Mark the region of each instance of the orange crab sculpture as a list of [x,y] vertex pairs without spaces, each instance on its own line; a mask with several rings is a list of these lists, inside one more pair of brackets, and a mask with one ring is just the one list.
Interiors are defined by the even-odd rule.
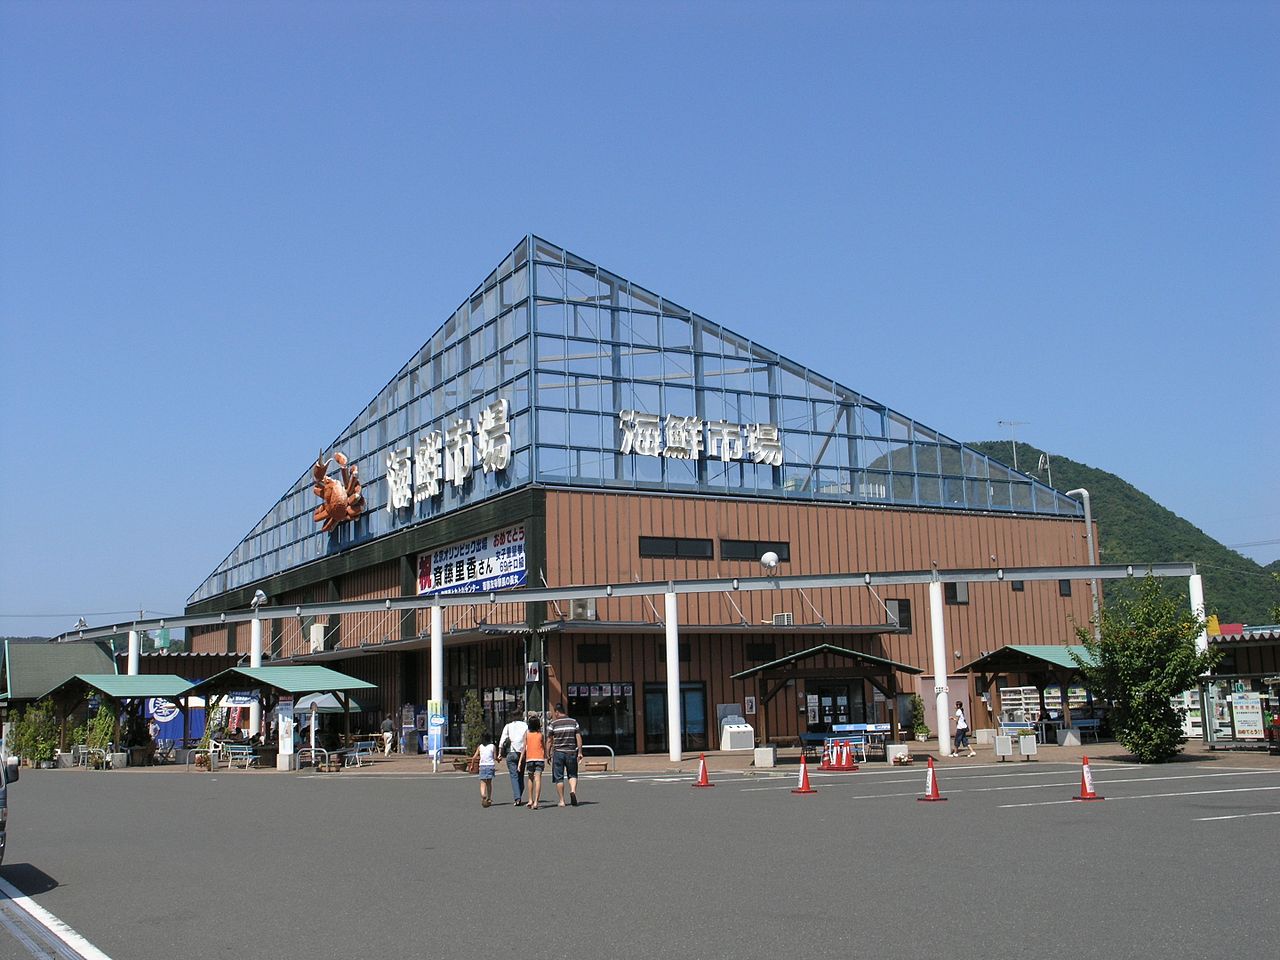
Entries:
[[[324,522],[320,532],[329,532],[342,523],[358,518],[364,511],[365,501],[361,493],[361,487],[356,466],[347,467],[348,461],[344,454],[336,451],[332,460],[324,460],[321,453],[312,468],[312,473],[316,482],[312,489],[322,502],[314,511],[313,518],[316,522]],[[328,475],[328,465],[336,460],[341,472],[341,481]]]

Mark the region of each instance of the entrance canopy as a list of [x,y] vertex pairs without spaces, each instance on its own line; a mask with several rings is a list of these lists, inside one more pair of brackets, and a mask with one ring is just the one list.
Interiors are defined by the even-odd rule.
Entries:
[[42,694],[40,698],[50,697],[59,705],[67,705],[68,712],[95,693],[117,701],[141,698],[145,699],[156,698],[178,703],[194,685],[181,677],[174,675],[162,675],[78,674]]
[[376,685],[325,667],[312,665],[299,666],[239,667],[228,669],[195,685],[191,692],[205,697],[216,696],[249,689],[272,692],[275,697],[285,693],[295,697],[313,693],[347,693],[358,690],[377,690]]
[[1056,674],[1065,671],[1074,677],[1079,674],[1079,667],[1072,654],[1076,655],[1087,665],[1094,665],[1095,660],[1084,645],[1007,645],[959,668],[958,672],[968,672],[981,674],[1036,673]]
[[979,693],[986,693],[994,683],[998,676],[1010,674],[1024,674],[1033,678],[1039,691],[1041,712],[1046,710],[1045,687],[1049,682],[1056,683],[1060,690],[1063,723],[1068,727],[1072,726],[1067,685],[1082,675],[1076,656],[1086,665],[1094,665],[1096,661],[1084,645],[1007,645],[961,667],[958,671],[977,674],[979,678]]
[[[767,704],[793,679],[864,679],[882,693],[890,704],[896,703],[897,687],[896,672],[918,675],[924,673],[922,669],[885,658],[828,643],[825,643],[731,675],[731,679],[737,680],[755,677],[760,704],[761,736],[767,743]],[[897,714],[895,710],[891,713],[892,735],[896,741],[898,734]],[[800,666],[803,661],[812,661],[822,658],[821,665]]]

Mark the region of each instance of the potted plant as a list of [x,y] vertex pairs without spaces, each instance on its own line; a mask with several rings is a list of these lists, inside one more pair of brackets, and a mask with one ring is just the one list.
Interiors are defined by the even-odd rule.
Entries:
[[925,717],[925,707],[923,698],[916,692],[911,696],[910,705],[912,716],[912,734],[917,741],[923,742],[929,739],[930,734]]

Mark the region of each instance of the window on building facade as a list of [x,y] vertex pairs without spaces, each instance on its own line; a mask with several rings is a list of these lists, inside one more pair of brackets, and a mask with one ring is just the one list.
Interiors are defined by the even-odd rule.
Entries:
[[1011,590],[1014,592],[1024,592],[1025,588],[1025,583],[1021,580],[1010,581]]
[[772,643],[750,642],[746,644],[745,655],[748,661],[768,663],[777,659],[776,644]]
[[641,536],[639,540],[639,554],[643,558],[713,559],[713,545],[711,539],[652,537]]
[[1063,579],[1059,581],[1059,593],[1061,597],[1070,597],[1072,594],[1072,584],[1070,579]]
[[721,539],[720,544],[721,560],[738,560],[758,562],[765,553],[772,552],[778,556],[779,562],[789,562],[790,558],[789,543],[779,542],[748,540],[729,540]]
[[[686,662],[691,662],[691,646],[687,643],[681,642],[679,645],[679,661],[683,663]],[[664,643],[660,643],[658,650],[658,656],[659,662],[666,663],[666,649]]]
[[579,664],[606,664],[611,662],[612,647],[608,644],[592,644],[582,643],[577,645],[576,652],[576,659]]
[[912,620],[911,601],[907,599],[885,599],[886,610],[891,620],[896,620],[900,628],[909,632],[912,628]]
[[969,584],[966,582],[948,582],[944,584],[944,601],[946,605],[967,605],[969,602]]

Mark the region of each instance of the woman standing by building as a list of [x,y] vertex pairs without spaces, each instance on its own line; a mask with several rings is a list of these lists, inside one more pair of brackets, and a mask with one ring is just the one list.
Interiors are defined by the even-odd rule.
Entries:
[[956,727],[954,738],[954,750],[953,754],[956,758],[961,756],[961,750],[964,749],[968,751],[967,757],[973,757],[977,755],[969,743],[968,736],[969,725],[965,716],[962,701],[956,701],[956,710],[954,716]]

